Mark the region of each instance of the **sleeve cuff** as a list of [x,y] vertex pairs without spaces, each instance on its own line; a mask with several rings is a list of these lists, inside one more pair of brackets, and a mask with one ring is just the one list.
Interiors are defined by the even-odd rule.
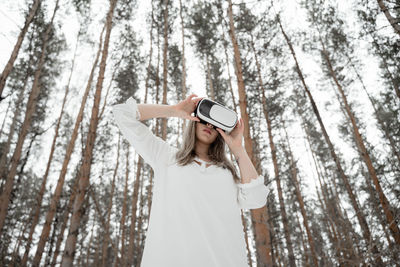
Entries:
[[236,185],[240,188],[250,188],[255,187],[261,184],[264,184],[264,177],[263,175],[259,175],[257,178],[251,179],[252,180],[248,183],[239,183]]
[[135,114],[135,118],[136,120],[140,120],[141,116],[140,112],[138,108],[136,100],[132,97],[130,97],[126,102],[131,108],[134,114]]

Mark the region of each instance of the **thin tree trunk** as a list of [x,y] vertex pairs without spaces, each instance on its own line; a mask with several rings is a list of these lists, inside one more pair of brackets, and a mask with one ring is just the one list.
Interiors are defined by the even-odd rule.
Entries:
[[136,221],[137,217],[136,216],[137,210],[138,194],[141,177],[141,169],[142,164],[141,164],[137,166],[136,179],[134,185],[134,190],[132,195],[131,212],[130,232],[129,239],[129,244],[127,253],[128,253],[127,265],[125,266],[132,266],[135,252],[135,236],[137,233],[135,229]]
[[398,35],[400,36],[400,20],[397,18],[393,17],[390,13],[388,9],[385,5],[383,1],[384,0],[377,0],[379,6],[381,10],[385,15],[388,21]]
[[[168,44],[168,30],[169,26],[168,21],[168,4],[169,0],[164,0],[164,4],[163,2],[164,8],[164,37],[163,58],[163,95],[162,104],[167,104],[167,94],[168,90],[167,86],[168,82],[168,64],[167,60]],[[166,141],[167,133],[167,118],[162,118],[162,139]]]
[[[228,0],[228,10],[229,24],[230,28],[229,32],[234,50],[236,76],[238,84],[239,102],[241,114],[245,126],[244,129],[244,140],[245,148],[253,163],[254,161],[253,148],[250,134],[249,119],[247,112],[247,102],[244,82],[243,80],[242,65],[238,43],[236,37],[233,19],[232,5],[232,1]],[[270,237],[267,221],[269,217],[268,212],[266,207],[251,210],[252,219],[255,232],[255,238],[257,257],[258,263],[263,266],[273,266],[272,261]]]
[[288,147],[289,152],[287,156],[290,158],[290,162],[291,176],[295,185],[295,188],[297,200],[299,204],[301,213],[302,214],[303,222],[306,232],[308,240],[308,242],[310,246],[311,254],[314,266],[318,266],[318,259],[315,250],[315,245],[313,237],[310,230],[308,219],[305,208],[304,201],[297,176],[297,170],[296,163],[294,159],[293,154],[291,149],[289,137],[285,126],[284,120],[282,118],[283,128],[286,136],[286,140]]
[[13,68],[14,64],[15,61],[17,57],[26,33],[27,32],[30,25],[39,8],[41,0],[34,0],[33,4],[27,16],[23,27],[20,32],[15,45],[11,54],[11,55],[0,76],[0,103],[4,98],[2,97],[2,93],[4,89],[6,82],[7,79]]
[[[354,136],[357,144],[361,152],[361,155],[367,167],[370,176],[374,184],[379,197],[380,202],[385,214],[388,226],[397,244],[400,245],[400,230],[397,224],[389,202],[387,198],[382,189],[374,167],[373,166],[372,161],[366,148],[362,137],[357,126],[353,112],[352,112],[348,103],[347,98],[339,81],[334,70],[322,39],[320,39],[321,44],[323,49],[323,53],[329,69],[330,74],[334,81],[343,100],[344,107],[351,122],[352,127]],[[377,249],[374,253],[378,253]]]
[[40,189],[37,197],[37,201],[34,214],[33,219],[28,238],[27,243],[25,247],[25,252],[22,261],[21,266],[26,266],[27,262],[33,235],[37,224],[39,220],[40,211],[42,204],[43,197],[45,192],[47,182],[47,178],[49,174],[50,168],[52,162],[58,136],[62,118],[64,113],[65,104],[69,93],[71,79],[73,73],[79,40],[80,33],[79,31],[77,38],[74,55],[71,68],[70,73],[65,92],[63,100],[59,117],[57,123],[53,140],[50,151],[50,153]]
[[[93,187],[89,185],[88,188],[88,192],[93,201],[95,205],[94,204],[97,213],[99,214],[99,218],[101,225],[101,227],[105,229],[106,227],[106,222],[102,216],[101,215],[101,209],[96,197],[97,194],[96,193]],[[110,232],[108,231],[104,233],[106,238],[107,236],[110,241],[111,246],[114,251],[116,247],[112,241],[112,240],[110,236]],[[119,263],[118,258],[116,258],[116,259]]]
[[[10,109],[12,101],[9,101],[8,104],[3,120],[2,125],[0,131],[0,137],[1,139],[3,134],[5,123],[6,125],[6,121],[8,117],[8,113]],[[4,177],[0,175],[0,179],[1,179]]]
[[143,251],[143,241],[142,243],[143,237],[143,232],[142,230],[144,218],[145,190],[144,189],[144,179],[142,179],[140,191],[140,203],[139,207],[138,228],[136,237],[136,244],[138,244],[137,262],[141,263]]
[[394,91],[398,98],[400,98],[400,83],[395,80],[397,79],[394,78],[392,73],[389,68],[388,63],[383,55],[384,53],[382,50],[381,46],[378,42],[377,38],[374,33],[370,33],[371,36],[373,40],[372,39],[372,43],[373,43],[381,58],[383,66],[386,71],[387,75],[388,75],[393,86]]
[[268,102],[265,95],[265,89],[263,83],[261,72],[261,67],[258,60],[257,54],[255,50],[252,33],[250,32],[251,41],[251,45],[255,59],[259,81],[259,85],[261,89],[262,96],[263,110],[264,114],[267,124],[269,143],[271,149],[271,153],[274,169],[275,180],[277,185],[278,192],[278,196],[284,231],[285,238],[288,251],[289,263],[290,266],[296,266],[295,259],[292,242],[291,238],[290,233],[285,205],[283,195],[280,179],[280,172],[277,160],[277,156],[275,144],[273,139],[272,128],[272,124],[267,105]]
[[[179,10],[179,14],[181,22],[181,28],[182,48],[182,99],[186,99],[187,92],[186,83],[186,69],[185,50],[185,45],[184,24],[182,12],[183,10],[182,4],[182,0],[179,0],[179,5],[180,9]],[[183,120],[181,129],[183,134],[185,127],[186,129],[187,122],[186,120]]]
[[[121,237],[121,260],[120,262],[124,263],[125,261],[125,222],[127,206],[127,199],[129,171],[130,167],[129,166],[129,158],[130,150],[128,145],[126,155],[125,181],[124,194],[123,202],[122,213],[122,214],[120,222],[120,228],[122,232]],[[117,265],[115,262],[115,267],[117,267]],[[117,245],[118,247],[118,242]]]
[[91,266],[89,265],[90,255],[90,250],[92,243],[93,238],[93,234],[94,224],[95,226],[94,220],[92,226],[91,230],[91,234],[89,240],[88,246],[87,248],[86,261],[86,265],[84,266]]
[[62,217],[62,223],[56,244],[51,265],[53,267],[57,264],[56,263],[60,250],[60,247],[64,239],[64,233],[68,223],[69,215],[71,213],[72,207],[73,204],[75,199],[78,183],[78,177],[74,178],[74,183],[72,187],[71,193],[69,198],[68,203]]
[[94,62],[92,68],[84,94],[81,103],[80,109],[77,116],[71,138],[68,144],[60,173],[54,193],[50,202],[50,206],[46,216],[46,218],[37,247],[37,248],[33,262],[33,266],[39,266],[44,247],[50,232],[50,226],[55,214],[58,203],[61,196],[62,190],[67,172],[68,165],[75,146],[75,142],[77,138],[79,128],[83,118],[83,113],[91,86],[93,80],[94,72],[96,68],[99,57],[101,50],[104,27],[102,33],[101,31],[99,48]]
[[[115,185],[115,180],[116,178],[119,165],[120,147],[120,134],[119,132],[118,136],[117,157],[114,170],[112,182],[111,189],[109,204],[107,211],[107,219],[105,231],[109,233],[111,215]],[[108,255],[107,256],[108,248],[108,244],[109,240],[107,235],[105,238],[105,241],[103,242],[102,253],[102,267],[106,266]]]
[[400,165],[400,155],[399,150],[400,149],[396,148],[395,142],[391,134],[390,134],[386,125],[382,119],[381,116],[378,111],[375,103],[372,98],[368,92],[363,80],[357,69],[353,63],[350,57],[351,56],[346,55],[349,61],[361,84],[363,89],[367,96],[373,108],[376,115],[377,120],[385,136],[388,140],[393,153],[396,157]]
[[182,12],[182,0],[179,0],[180,11],[179,16],[180,14],[181,24],[181,29],[182,47],[182,91],[183,97],[185,100],[187,92],[186,91],[186,69],[185,52],[184,27]]
[[0,197],[0,235],[1,235],[8,210],[8,207],[10,200],[12,188],[13,188],[14,180],[21,155],[22,150],[25,139],[31,125],[31,121],[33,116],[35,112],[37,102],[37,98],[40,92],[41,86],[39,85],[39,81],[42,69],[45,62],[46,50],[48,44],[50,32],[54,25],[53,24],[54,18],[58,9],[58,0],[57,0],[51,19],[48,25],[44,34],[43,43],[41,49],[41,53],[37,68],[35,72],[34,79],[31,92],[28,101],[26,109],[24,121],[21,127],[17,142],[10,164],[11,165],[10,170],[7,176],[3,191]]
[[75,253],[76,242],[81,218],[84,213],[83,204],[87,189],[89,185],[91,167],[91,163],[93,155],[93,151],[95,143],[98,120],[99,106],[103,84],[105,70],[108,53],[109,43],[112,26],[113,15],[117,0],[110,0],[110,7],[107,15],[106,24],[106,33],[100,66],[99,74],[96,86],[96,90],[94,96],[94,100],[88,133],[85,147],[85,151],[83,161],[79,171],[79,186],[76,198],[74,203],[69,232],[66,242],[62,263],[62,267],[72,266]]
[[[360,208],[355,195],[350,185],[348,178],[343,169],[334,149],[333,145],[329,137],[324,124],[319,113],[318,109],[305,81],[304,77],[298,63],[297,58],[291,43],[282,26],[279,20],[278,20],[281,31],[288,45],[292,55],[295,62],[297,72],[310,101],[314,112],[316,116],[322,131],[324,137],[330,149],[331,155],[334,160],[336,164],[337,169],[341,178],[342,179],[350,199],[363,233],[363,237],[368,244],[370,244],[371,238],[371,234],[367,223],[364,214]],[[378,250],[376,246],[373,246],[372,251],[376,256],[376,263],[383,264]]]
[[153,0],[151,2],[152,7],[151,20],[150,41],[149,61],[148,63],[146,75],[145,86],[145,96],[144,103],[147,103],[147,98],[149,85],[149,81],[151,70],[151,65],[153,54],[153,31],[154,17],[154,13]]
[[[7,175],[8,168],[9,164],[7,157],[8,154],[10,149],[12,140],[14,136],[14,134],[20,113],[22,108],[22,104],[24,97],[24,93],[27,86],[28,85],[29,73],[26,73],[25,80],[24,78],[23,84],[23,88],[19,91],[17,99],[15,106],[15,110],[8,135],[6,144],[3,146],[2,153],[0,159],[0,176],[2,181],[6,181],[5,178]],[[1,184],[0,191],[1,193],[3,190],[3,184]]]

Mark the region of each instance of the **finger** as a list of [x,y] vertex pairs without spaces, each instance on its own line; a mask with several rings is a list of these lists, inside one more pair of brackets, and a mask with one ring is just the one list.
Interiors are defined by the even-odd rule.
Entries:
[[225,139],[225,134],[220,128],[216,128],[216,129]]

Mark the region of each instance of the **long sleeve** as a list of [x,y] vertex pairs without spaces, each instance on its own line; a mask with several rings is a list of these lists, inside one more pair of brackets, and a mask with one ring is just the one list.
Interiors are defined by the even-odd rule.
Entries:
[[160,137],[154,135],[148,127],[140,121],[141,115],[138,109],[136,100],[131,96],[125,103],[117,104],[112,106],[112,111],[115,120],[119,128],[123,135],[129,142],[133,146],[136,151],[144,160],[147,163],[155,170],[168,160],[169,154],[172,150],[172,147]]
[[250,183],[237,183],[238,191],[238,195],[237,197],[240,208],[245,209],[255,209],[260,208],[266,205],[267,199],[268,189],[264,182],[264,177],[260,174],[256,179],[252,179]]

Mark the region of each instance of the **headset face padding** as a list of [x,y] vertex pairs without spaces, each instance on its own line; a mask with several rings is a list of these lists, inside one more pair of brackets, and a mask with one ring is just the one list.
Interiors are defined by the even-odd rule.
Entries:
[[225,132],[230,133],[234,128],[238,121],[238,117],[236,113],[232,110],[219,103],[209,99],[203,98],[198,104],[194,112],[195,116],[225,131]]

